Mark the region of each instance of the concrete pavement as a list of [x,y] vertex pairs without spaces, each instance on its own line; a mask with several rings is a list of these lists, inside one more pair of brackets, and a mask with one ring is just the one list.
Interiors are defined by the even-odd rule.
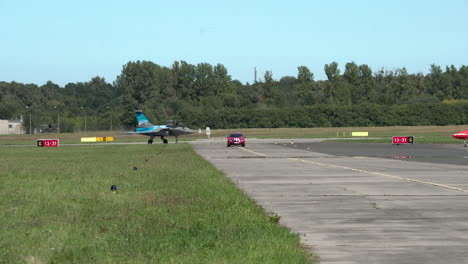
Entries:
[[268,211],[272,211],[281,216],[280,223],[286,225],[294,232],[299,233],[304,244],[320,256],[321,263],[468,263],[468,174],[466,166],[436,163],[407,162],[399,160],[369,157],[353,157],[339,156],[312,151],[313,145],[307,150],[290,144],[287,140],[279,143],[288,143],[287,147],[277,144],[266,144],[276,140],[257,140],[248,142],[247,148],[237,147],[226,148],[224,141],[192,144],[197,152],[220,169],[249,196]]

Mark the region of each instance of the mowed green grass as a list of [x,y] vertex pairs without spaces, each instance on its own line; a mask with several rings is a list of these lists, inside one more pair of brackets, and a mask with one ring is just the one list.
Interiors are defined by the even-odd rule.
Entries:
[[[24,147],[12,148],[3,147],[0,152],[0,263],[313,263],[312,257],[301,248],[298,235],[277,224],[275,216],[271,216],[242,193],[224,175],[195,153],[188,144],[76,146],[53,148]],[[117,193],[110,190],[111,185],[117,185]]]

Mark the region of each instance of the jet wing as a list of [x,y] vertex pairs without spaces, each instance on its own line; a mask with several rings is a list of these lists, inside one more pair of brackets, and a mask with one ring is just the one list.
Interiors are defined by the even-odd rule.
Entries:
[[158,127],[149,129],[141,128],[140,128],[133,132],[120,132],[121,134],[134,135],[132,134],[149,135],[159,135],[164,136],[168,134],[171,129],[172,128],[162,127]]

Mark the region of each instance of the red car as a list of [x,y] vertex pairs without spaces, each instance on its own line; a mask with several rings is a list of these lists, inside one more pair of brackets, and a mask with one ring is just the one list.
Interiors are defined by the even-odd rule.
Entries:
[[227,138],[227,147],[229,147],[232,145],[240,145],[243,147],[245,147],[245,138],[242,133],[230,133],[228,137]]

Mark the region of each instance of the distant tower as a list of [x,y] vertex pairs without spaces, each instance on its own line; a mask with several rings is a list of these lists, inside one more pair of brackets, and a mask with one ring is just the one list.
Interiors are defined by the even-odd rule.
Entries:
[[258,82],[257,81],[257,70],[255,66],[254,68],[254,83]]

